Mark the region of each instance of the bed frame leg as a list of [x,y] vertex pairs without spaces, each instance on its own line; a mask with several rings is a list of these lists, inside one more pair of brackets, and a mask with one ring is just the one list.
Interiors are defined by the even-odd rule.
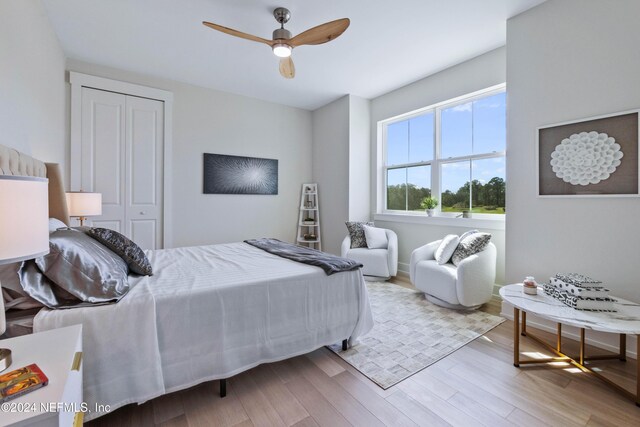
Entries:
[[221,379],[219,380],[220,390],[220,398],[224,398],[225,397],[227,393],[226,386],[226,379]]
[[348,348],[348,339],[346,339],[342,341],[342,351],[346,351]]

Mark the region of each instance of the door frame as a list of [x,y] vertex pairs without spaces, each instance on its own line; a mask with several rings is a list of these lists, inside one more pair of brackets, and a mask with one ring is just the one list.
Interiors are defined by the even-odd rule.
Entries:
[[163,248],[169,248],[173,247],[172,220],[171,210],[172,202],[172,170],[171,166],[172,160],[172,138],[173,134],[172,127],[173,93],[169,91],[121,81],[70,71],[69,78],[71,86],[71,122],[70,137],[71,143],[70,152],[70,191],[79,191],[81,184],[81,168],[73,168],[71,165],[82,165],[81,146],[82,100],[82,88],[84,87],[162,101],[164,106],[164,132],[163,165]]

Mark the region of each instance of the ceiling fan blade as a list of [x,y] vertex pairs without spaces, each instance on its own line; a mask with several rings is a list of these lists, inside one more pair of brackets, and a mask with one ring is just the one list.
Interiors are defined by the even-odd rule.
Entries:
[[304,45],[314,45],[326,43],[340,36],[350,25],[350,20],[347,18],[343,18],[317,26],[297,35],[288,41],[287,43],[293,47]]
[[288,58],[283,58],[280,60],[279,67],[280,74],[284,77],[288,79],[291,79],[295,77],[295,67],[291,57],[286,57]]
[[209,22],[203,20],[203,25],[218,31],[234,36],[249,40],[266,44],[270,46],[274,45],[273,44],[273,40],[269,40],[249,34],[245,33],[229,28]]

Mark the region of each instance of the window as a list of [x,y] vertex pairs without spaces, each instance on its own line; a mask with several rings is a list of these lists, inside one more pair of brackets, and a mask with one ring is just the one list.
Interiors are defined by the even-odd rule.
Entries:
[[501,87],[447,102],[393,119],[381,123],[384,158],[385,191],[385,210],[425,212],[420,203],[425,197],[432,196],[439,200],[439,211],[446,216],[455,216],[467,209],[476,214],[505,214],[506,88]]

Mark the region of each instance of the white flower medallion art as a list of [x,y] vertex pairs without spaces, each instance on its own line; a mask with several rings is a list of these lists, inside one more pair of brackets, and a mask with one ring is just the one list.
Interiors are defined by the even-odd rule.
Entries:
[[620,164],[623,153],[613,137],[609,137],[606,133],[591,131],[572,135],[568,138],[563,139],[561,143],[557,145],[551,155],[550,163],[556,176],[564,181],[573,185],[583,185],[596,184],[609,178]]

